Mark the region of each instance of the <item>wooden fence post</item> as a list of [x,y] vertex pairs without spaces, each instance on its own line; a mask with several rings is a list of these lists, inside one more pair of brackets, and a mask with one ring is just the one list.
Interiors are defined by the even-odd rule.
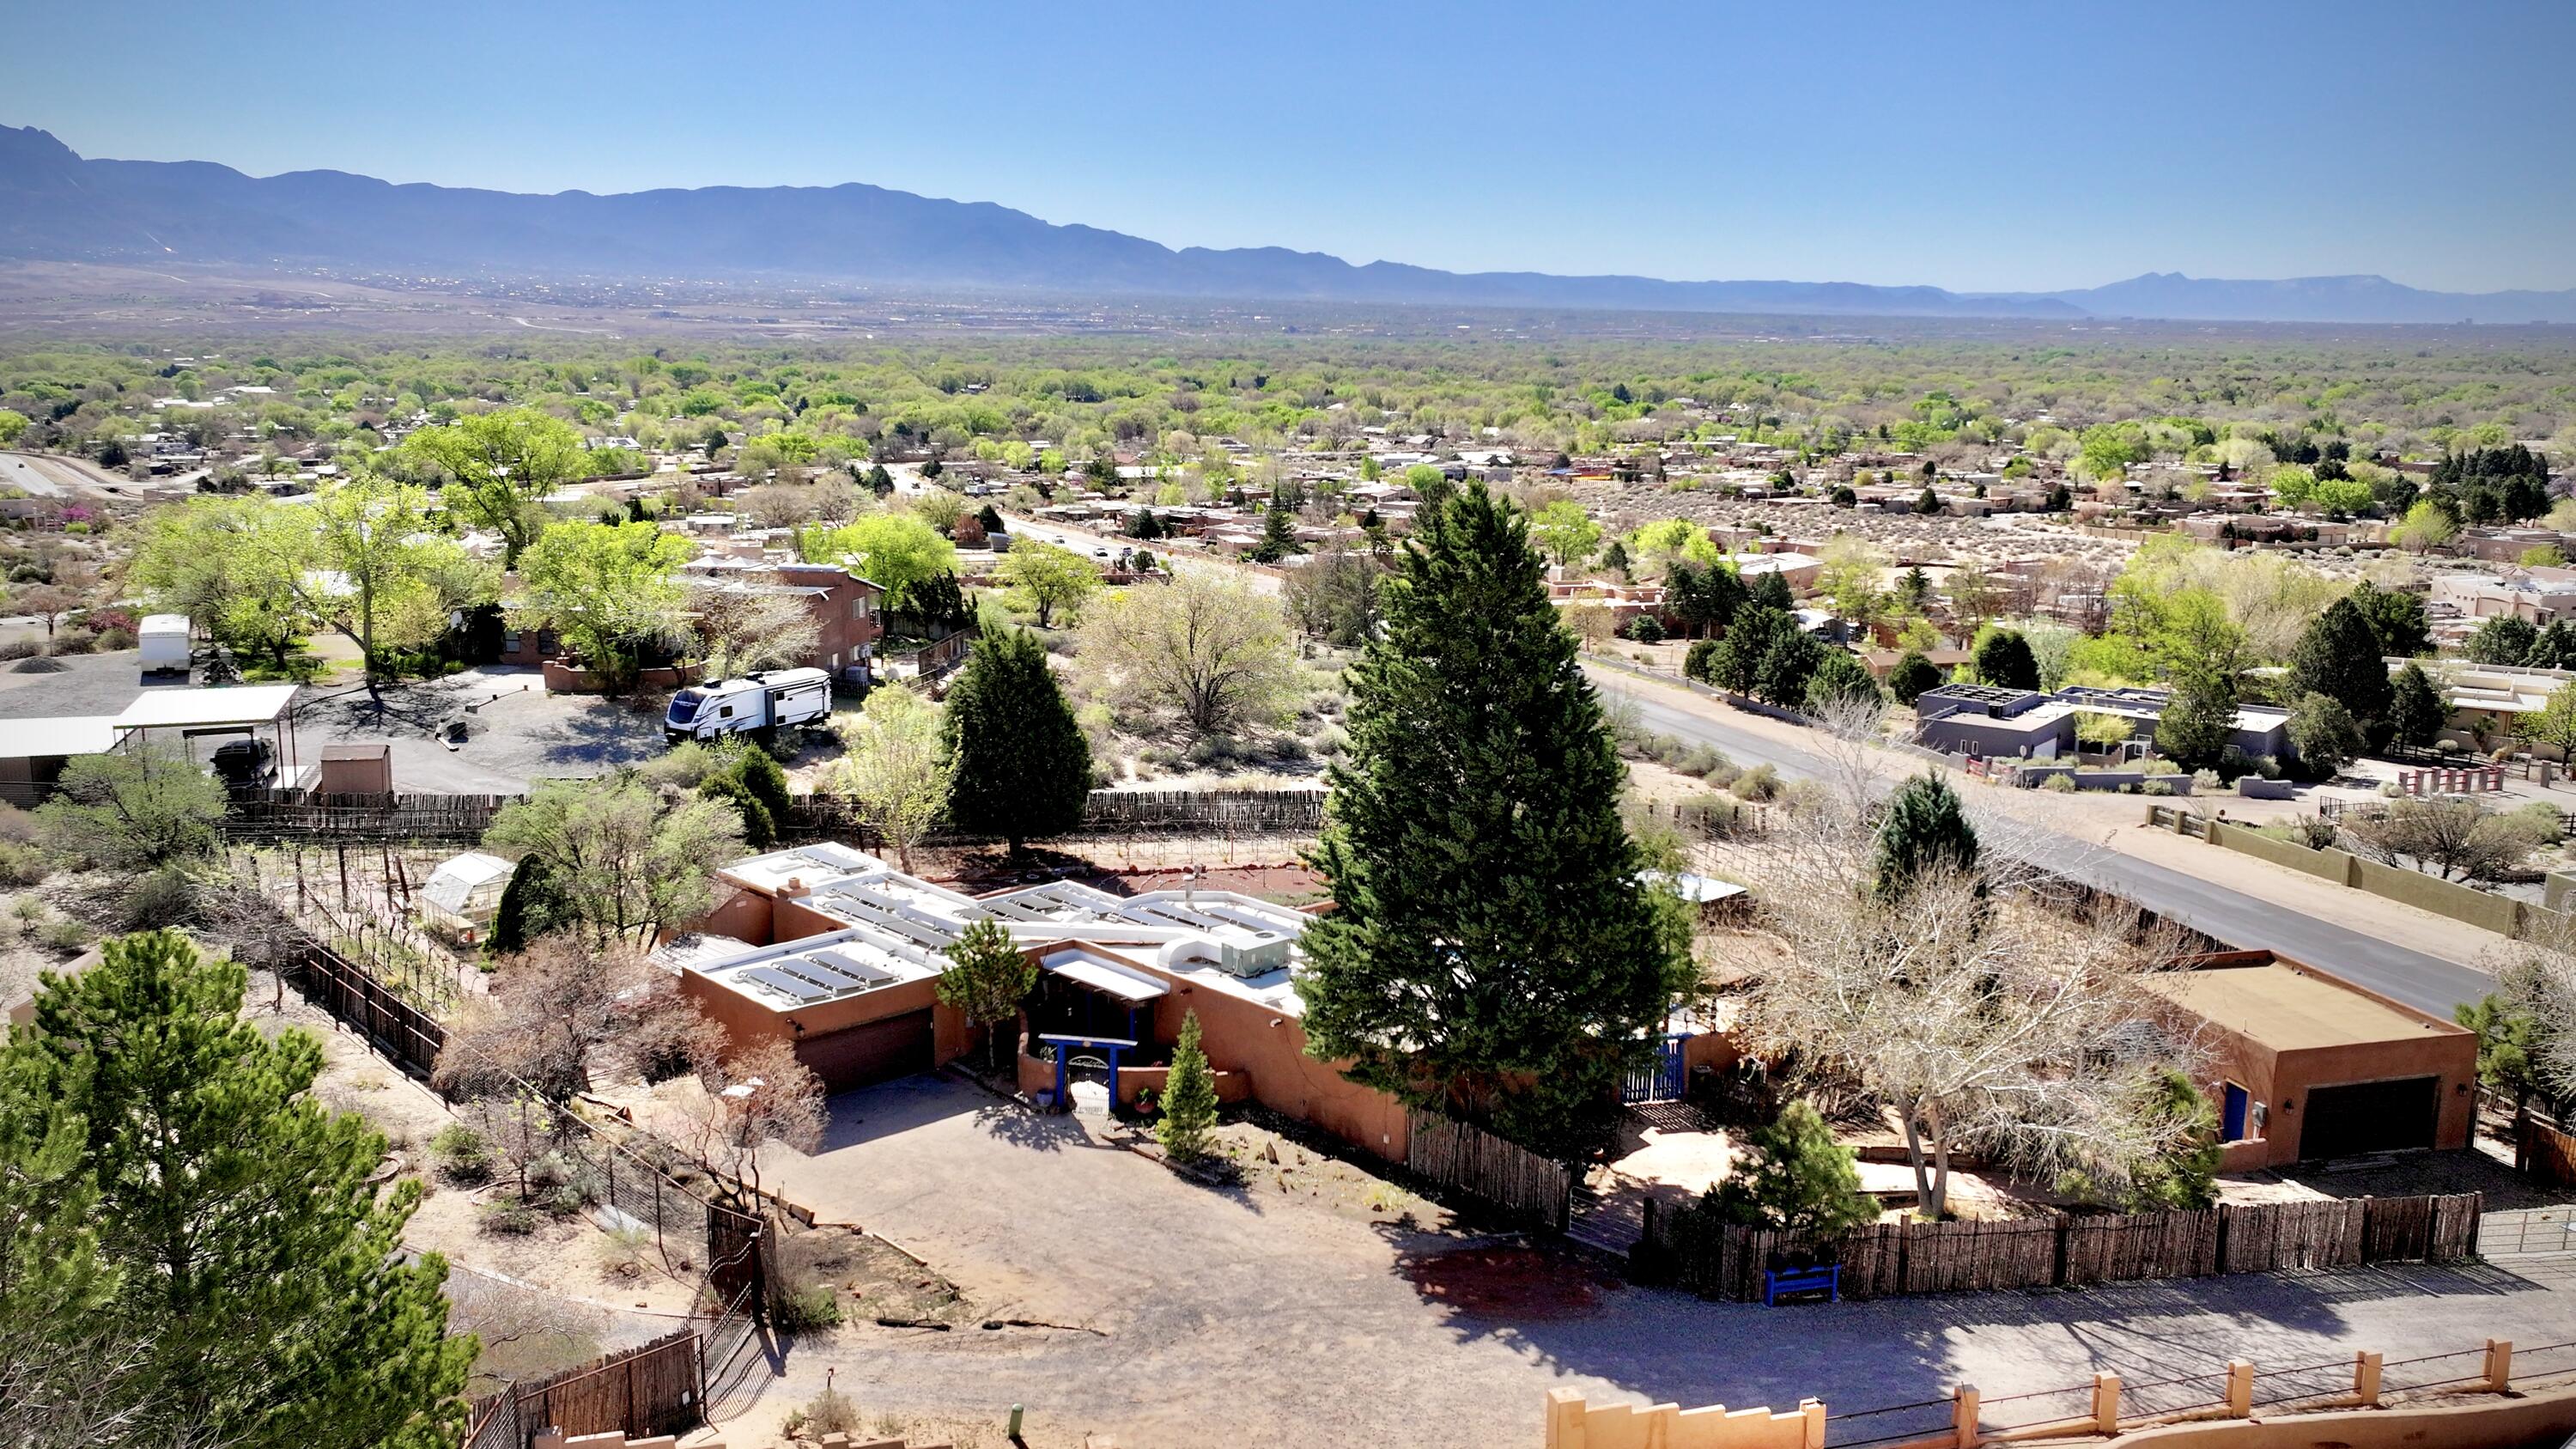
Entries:
[[2096,1432],[2107,1437],[2117,1435],[2121,1396],[2121,1379],[2115,1372],[2097,1372],[2094,1376],[2092,1405]]
[[2372,1351],[2361,1351],[2356,1354],[2354,1390],[2357,1403],[2362,1407],[2377,1407],[2380,1399],[2383,1363],[2383,1354]]
[[1559,1388],[1549,1390],[1546,1397],[1546,1449],[1587,1449],[1585,1397],[1577,1390]]
[[2226,1365],[2226,1400],[2229,1418],[2250,1418],[2252,1411],[2251,1400],[2255,1366],[2249,1361],[2234,1358]]
[[2512,1352],[2512,1341],[2492,1338],[2486,1341],[2484,1364],[2485,1387],[2492,1392],[2502,1393],[2509,1389]]
[[1979,1441],[1980,1391],[1973,1384],[1960,1384],[1953,1388],[1953,1425],[1955,1449],[1974,1449]]

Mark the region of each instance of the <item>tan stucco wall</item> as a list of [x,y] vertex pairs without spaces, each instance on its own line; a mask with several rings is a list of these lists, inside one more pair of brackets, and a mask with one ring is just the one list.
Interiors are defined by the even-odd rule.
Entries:
[[2129,1433],[2108,1442],[2117,1449],[2513,1449],[2526,1444],[2556,1443],[2576,1430],[2576,1390],[2558,1388],[2507,1398],[2482,1399],[2453,1404],[2411,1406],[2175,1425]]

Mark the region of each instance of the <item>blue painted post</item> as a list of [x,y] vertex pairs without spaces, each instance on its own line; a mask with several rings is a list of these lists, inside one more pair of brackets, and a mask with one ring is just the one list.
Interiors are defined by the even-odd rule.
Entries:
[[1056,1043],[1054,1103],[1059,1109],[1067,1105],[1067,1043]]
[[1116,1107],[1119,1076],[1120,1053],[1121,1049],[1114,1044],[1108,1047],[1108,1067],[1109,1087],[1113,1111]]

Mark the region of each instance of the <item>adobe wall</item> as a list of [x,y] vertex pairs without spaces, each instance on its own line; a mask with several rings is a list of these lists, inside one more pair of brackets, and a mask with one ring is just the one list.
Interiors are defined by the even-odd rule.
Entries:
[[[1129,1066],[1121,1064],[1116,1085],[1116,1101],[1123,1106],[1133,1106],[1142,1092],[1151,1091],[1159,1101],[1166,1087],[1170,1068],[1166,1066]],[[1217,1098],[1221,1104],[1233,1105],[1252,1099],[1251,1079],[1243,1072],[1214,1067],[1212,1076]]]
[[2556,1444],[2576,1431],[2576,1390],[2557,1389],[2504,1398],[2453,1404],[2409,1406],[2304,1414],[2274,1418],[2194,1422],[2138,1431],[2108,1441],[2116,1449],[2517,1449],[2523,1445]]
[[2280,1053],[2269,1085],[2271,1117],[2265,1134],[2279,1145],[2271,1163],[2295,1161],[2307,1097],[2317,1087],[2430,1076],[2440,1077],[2435,1147],[2458,1148],[2470,1146],[2476,1072],[2476,1037],[2463,1033]]
[[763,1040],[810,1040],[845,1028],[925,1009],[933,1009],[934,1063],[943,1064],[970,1048],[978,1038],[968,1022],[959,1014],[936,1002],[936,979],[906,982],[788,1012],[773,1010],[750,997],[715,982],[695,970],[684,967],[680,976],[681,991],[722,1025],[738,1048]]
[[732,937],[752,946],[765,946],[773,943],[774,902],[761,892],[736,887],[730,895],[702,917],[686,926],[684,930]]

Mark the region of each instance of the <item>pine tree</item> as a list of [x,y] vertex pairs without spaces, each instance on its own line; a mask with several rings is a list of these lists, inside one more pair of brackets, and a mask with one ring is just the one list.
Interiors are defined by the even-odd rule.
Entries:
[[1945,679],[1938,667],[1930,663],[1921,652],[1909,650],[1901,658],[1889,678],[1890,689],[1898,701],[1910,707],[1923,693],[1940,685]]
[[2194,768],[2217,763],[2229,743],[2238,713],[2238,698],[2233,673],[2205,664],[2197,664],[2178,669],[2171,678],[2172,692],[2159,717],[2154,737],[2158,751],[2179,763]]
[[1974,653],[1975,667],[1980,680],[1990,686],[2012,689],[2037,690],[2040,686],[2040,674],[2035,654],[2023,635],[2015,631],[1998,629],[1977,644]]
[[2382,657],[2378,634],[2362,611],[2348,597],[2332,603],[2310,623],[2295,646],[2290,660],[2286,694],[2294,700],[2315,693],[2337,702],[2356,720],[2368,722],[2386,716],[2391,702],[2390,676]]
[[1862,699],[1881,703],[1884,697],[1878,685],[1858,658],[1845,649],[1827,648],[1806,683],[1804,706],[1808,713],[1820,714],[1833,704],[1846,699]]
[[407,1262],[401,1236],[422,1192],[408,1181],[380,1197],[371,1181],[387,1146],[356,1114],[332,1115],[310,1095],[323,1063],[319,1043],[297,1030],[269,1040],[240,1016],[246,973],[230,960],[205,960],[181,933],[161,930],[112,940],[89,972],[47,984],[36,1002],[36,1031],[12,1039],[8,1067],[37,1072],[46,1091],[87,1122],[83,1165],[98,1191],[95,1219],[102,1256],[122,1273],[119,1294],[106,1313],[131,1328],[149,1356],[138,1372],[138,1412],[166,1430],[162,1443],[185,1439],[275,1449],[316,1444],[386,1445],[435,1442],[462,1427],[461,1391],[476,1345],[445,1336],[444,1261],[432,1253]]
[[1573,1150],[1600,1129],[1622,1064],[1665,1013],[1679,971],[1617,807],[1624,773],[1572,638],[1559,624],[1522,517],[1475,482],[1423,511],[1398,573],[1384,588],[1384,623],[1350,671],[1349,751],[1331,767],[1328,827],[1313,857],[1338,907],[1307,929],[1303,995],[1310,1053],[1348,1061],[1351,1078],[1478,1120],[1543,1151]]
[[1747,1153],[1706,1199],[1723,1221],[1796,1234],[1830,1237],[1877,1220],[1878,1202],[1861,1190],[1855,1151],[1837,1142],[1833,1130],[1810,1102],[1792,1101],[1772,1123],[1746,1134]]
[[2389,720],[2393,742],[2405,747],[2419,750],[2432,748],[2449,719],[2450,707],[2443,692],[2420,665],[2411,662],[2402,667],[2393,681]]
[[1202,1045],[1202,1028],[1194,1010],[1186,1011],[1168,1070],[1155,1136],[1172,1159],[1185,1162],[1195,1161],[1209,1154],[1209,1135],[1217,1122],[1218,1102],[1213,1075]]
[[1034,635],[1024,630],[989,626],[980,636],[947,699],[944,734],[955,766],[949,817],[964,830],[1005,838],[1014,856],[1023,852],[1025,840],[1063,833],[1080,825],[1090,788],[1091,760],[1088,744]]
[[488,942],[489,950],[496,956],[517,955],[533,942],[557,928],[565,920],[560,895],[555,889],[543,857],[531,852],[518,861],[498,903]]
[[1982,845],[1958,795],[1941,776],[1928,771],[1906,781],[1890,794],[1876,839],[1874,875],[1878,891],[1891,896],[1902,892],[1928,872],[1944,870],[1971,871],[1978,867]]
[[1777,571],[1765,571],[1749,589],[1749,603],[1786,612],[1793,611],[1796,606],[1795,599],[1785,576]]
[[1256,546],[1246,557],[1253,563],[1274,564],[1301,551],[1293,531],[1291,513],[1285,508],[1275,503],[1266,510],[1263,535]]
[[2393,590],[2383,590],[2364,580],[2346,597],[2371,626],[2377,641],[2377,652],[2384,657],[2410,658],[2427,653],[2430,648],[2429,624],[2425,601],[2417,595]]
[[935,981],[937,1001],[965,1016],[971,1024],[988,1028],[988,1063],[999,1064],[1000,1024],[1015,1021],[1021,1006],[1035,986],[1039,968],[1017,948],[1007,930],[996,921],[981,920],[971,923],[945,951],[950,963]]

